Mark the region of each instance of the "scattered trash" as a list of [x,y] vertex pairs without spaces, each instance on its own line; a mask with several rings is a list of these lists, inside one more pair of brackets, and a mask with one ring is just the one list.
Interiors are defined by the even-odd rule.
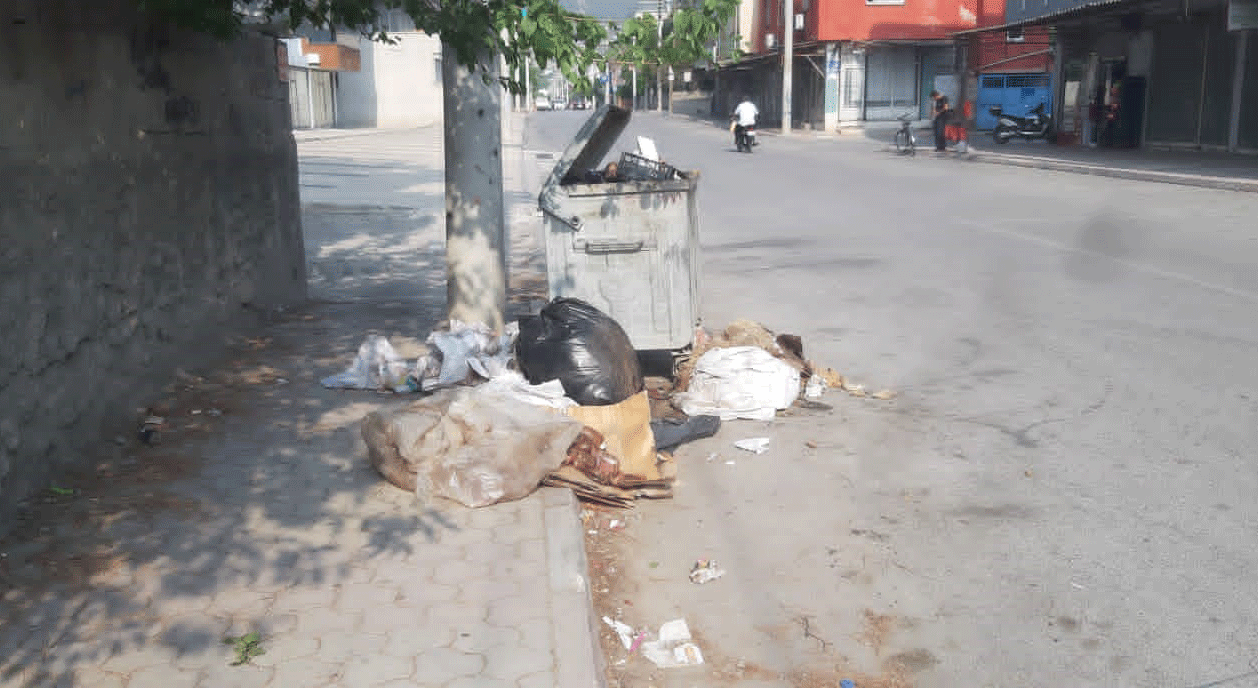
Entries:
[[54,485],[50,485],[47,491],[56,496],[73,496],[76,494],[76,490],[71,488],[64,488]]
[[138,433],[139,439],[146,444],[152,445],[160,443],[160,432],[165,426],[166,421],[164,417],[150,415],[142,420]]
[[652,421],[650,425],[655,439],[655,450],[660,451],[672,448],[688,442],[713,436],[718,432],[721,425],[721,419],[714,415],[691,416],[684,421],[676,421],[668,419],[657,421]]
[[611,619],[607,616],[602,616],[604,623],[613,629],[616,633],[626,650],[631,650],[634,645],[634,630],[629,626],[620,621]]
[[736,465],[734,460],[727,460],[726,462],[725,460],[725,465],[731,465],[729,466]]
[[276,385],[285,385],[289,383],[289,381],[285,378],[279,377],[274,380]]
[[608,530],[616,530],[620,529],[624,526],[624,522],[618,519],[613,519],[608,522]]
[[661,480],[667,477],[661,472],[651,422],[650,400],[644,389],[615,405],[575,406],[566,409],[565,413],[601,434],[604,439],[603,449],[617,459],[622,474],[646,480]]
[[863,397],[867,396],[864,386],[865,385],[858,384],[854,385],[845,385],[844,390],[848,392],[850,395],[858,397]]
[[638,136],[636,137],[637,151],[640,156],[652,161],[659,162],[660,158],[657,147],[654,140],[648,137]]
[[700,357],[691,376],[687,390],[674,396],[674,403],[690,416],[717,415],[723,420],[741,419],[768,420],[774,418],[777,410],[789,408],[800,395],[800,371],[761,348],[750,346],[711,349]]
[[725,570],[719,568],[714,560],[709,560],[703,559],[696,562],[689,574],[689,578],[693,584],[704,584],[720,578],[725,574]]
[[544,478],[562,464],[569,448],[582,430],[581,423],[550,410],[532,405],[483,387],[459,388],[443,391],[399,409],[372,412],[363,419],[360,432],[367,445],[371,463],[382,476],[399,487],[414,490],[423,500],[435,495],[454,500],[473,508],[524,497],[534,491]]
[[[360,346],[355,360],[344,372],[320,380],[323,387],[338,389],[385,390],[400,393],[431,391],[466,383],[473,373],[487,380],[506,372],[512,355],[512,345],[518,332],[516,323],[509,324],[502,335],[494,335],[486,325],[480,323],[470,324],[452,320],[448,328],[431,332],[427,339],[429,352],[410,364],[399,355],[385,337],[371,334]],[[275,382],[283,384],[288,382],[281,378]]]
[[659,562],[657,561],[653,561],[649,562],[649,568],[654,569],[658,568],[659,566]]
[[871,395],[872,398],[880,400],[889,400],[894,398],[895,394],[892,390],[885,389]]
[[657,639],[643,642],[641,648],[643,655],[658,667],[665,668],[700,665],[704,663],[701,651],[691,640],[690,632],[684,619],[677,619],[661,625]]
[[806,447],[811,449],[815,449],[819,446],[816,442],[812,441],[806,441],[805,444]]
[[707,462],[711,462],[721,457],[718,453],[713,452],[708,455],[706,459]]
[[519,321],[519,336],[514,347],[518,363],[525,377],[535,384],[559,379],[568,397],[585,407],[617,404],[644,390],[644,384],[636,353],[626,333],[616,321],[588,303],[573,298],[555,298],[536,315],[523,318]]
[[505,370],[492,377],[480,387],[485,390],[496,392],[528,404],[557,409],[564,409],[576,406],[576,402],[565,396],[563,388],[558,379],[537,385],[531,385],[519,372],[512,370]]
[[[513,345],[518,333],[518,324],[513,322],[505,326],[503,335],[496,336],[488,326],[481,323],[468,324],[457,320],[451,320],[448,329],[433,331],[425,341],[437,352],[417,359],[413,375],[422,381],[420,387],[426,392],[465,383],[473,372],[486,380],[506,372],[512,356]],[[435,376],[431,373],[435,367],[438,371]]]
[[735,447],[758,455],[767,451],[771,438],[763,437],[739,440],[734,443]]
[[385,337],[378,335],[370,335],[360,346],[355,359],[348,369],[341,373],[324,378],[320,384],[326,388],[345,389],[378,390],[386,389],[402,392],[412,392],[418,389],[411,379],[411,370],[404,360],[399,356]]
[[805,388],[805,397],[812,399],[821,397],[826,387],[825,383],[820,376],[814,374],[809,378]]
[[855,688],[855,683],[850,679],[842,679],[840,682],[840,688]]
[[823,380],[827,387],[837,389],[844,389],[845,383],[844,377],[836,371],[831,368],[820,368],[815,371],[818,376]]

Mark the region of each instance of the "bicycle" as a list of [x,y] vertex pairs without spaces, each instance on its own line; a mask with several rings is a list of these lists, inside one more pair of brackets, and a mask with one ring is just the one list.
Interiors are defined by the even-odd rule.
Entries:
[[897,119],[902,122],[900,130],[896,131],[894,141],[897,152],[902,155],[910,155],[915,156],[915,137],[911,130],[911,123],[913,119],[911,112],[907,112],[897,117]]

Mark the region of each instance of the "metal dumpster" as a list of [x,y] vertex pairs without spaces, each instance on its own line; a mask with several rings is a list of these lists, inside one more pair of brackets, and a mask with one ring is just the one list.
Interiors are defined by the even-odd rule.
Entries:
[[681,173],[667,164],[655,163],[626,153],[619,164],[634,180],[592,184],[591,172],[598,168],[629,122],[630,111],[614,106],[603,106],[593,113],[554,166],[539,195],[539,205],[544,217],[549,297],[575,297],[591,303],[621,323],[637,350],[680,349],[691,341],[699,313],[698,266],[698,231],[696,207],[697,173]]

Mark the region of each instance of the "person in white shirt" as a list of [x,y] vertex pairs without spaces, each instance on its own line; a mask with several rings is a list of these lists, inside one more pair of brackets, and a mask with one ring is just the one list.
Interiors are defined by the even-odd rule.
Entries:
[[754,103],[752,103],[749,95],[745,95],[742,101],[735,109],[733,115],[735,122],[734,132],[736,148],[743,131],[748,127],[754,127],[758,116],[758,110]]

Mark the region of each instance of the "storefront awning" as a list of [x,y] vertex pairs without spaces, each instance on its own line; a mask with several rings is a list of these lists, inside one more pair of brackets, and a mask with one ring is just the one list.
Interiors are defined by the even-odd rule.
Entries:
[[1109,10],[1113,7],[1126,6],[1132,6],[1140,4],[1141,0],[1092,0],[1092,1],[1066,9],[1013,22],[998,25],[962,30],[951,35],[959,37],[991,32],[1003,32],[1013,29],[1049,23],[1079,16],[1085,16],[1099,9]]

